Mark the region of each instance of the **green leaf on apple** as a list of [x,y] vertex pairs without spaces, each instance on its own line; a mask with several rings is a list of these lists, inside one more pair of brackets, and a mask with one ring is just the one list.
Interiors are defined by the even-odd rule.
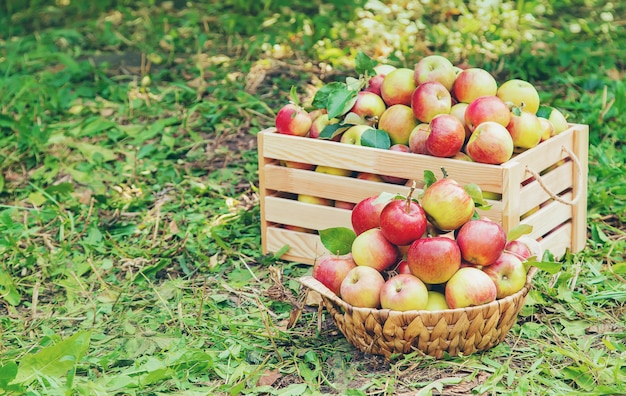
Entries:
[[437,180],[436,176],[435,176],[434,172],[433,172],[429,170],[424,170],[424,184],[425,182],[424,190],[428,188],[430,185],[434,184]]
[[551,112],[552,114],[553,109],[551,106],[541,105],[538,110],[536,114],[537,117],[546,118],[544,119],[549,119]]
[[327,108],[329,98],[336,90],[346,89],[346,84],[339,82],[332,82],[322,86],[316,93],[311,104],[313,108],[319,109],[323,109]]
[[363,146],[384,149],[389,149],[391,145],[390,137],[388,133],[382,130],[372,128],[364,131],[361,137],[361,145]]
[[292,86],[290,90],[290,101],[294,104],[298,106],[299,106],[299,98],[297,94],[297,88],[296,86]]
[[319,138],[322,139],[332,139],[338,135],[339,135],[352,126],[352,124],[334,123],[336,124],[330,124],[324,127],[320,133]]
[[463,186],[464,190],[468,193],[474,202],[475,206],[484,210],[490,209],[492,205],[491,205],[484,199],[482,191],[480,187],[477,184],[471,183]]
[[377,66],[378,62],[372,59],[362,51],[359,51],[356,56],[355,61],[355,72],[361,75],[374,76],[376,73],[373,67]]
[[354,105],[357,99],[357,91],[351,90],[345,84],[343,89],[338,89],[332,92],[328,97],[327,110],[329,119],[331,119],[342,115],[348,112]]
[[371,203],[374,205],[382,204],[386,204],[395,199],[402,198],[406,198],[396,193],[383,192],[378,195],[378,197]]
[[519,224],[519,225],[510,230],[507,235],[507,241],[510,241],[515,240],[519,238],[524,235],[529,234],[532,232],[533,228],[531,225],[525,224]]
[[334,254],[343,255],[351,252],[352,244],[357,235],[352,229],[345,227],[334,227],[321,230],[319,230],[319,234],[321,242],[328,251]]
[[361,79],[353,78],[355,77],[348,76],[346,79],[346,86],[350,89],[358,92],[362,89],[365,84],[365,80]]

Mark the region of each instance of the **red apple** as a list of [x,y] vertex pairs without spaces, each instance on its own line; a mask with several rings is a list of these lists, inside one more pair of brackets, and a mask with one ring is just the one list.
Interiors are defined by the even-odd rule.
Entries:
[[510,122],[508,123],[507,128],[512,137],[514,146],[523,149],[527,149],[535,147],[541,140],[543,132],[541,124],[538,117],[534,114],[523,110],[519,112],[515,111],[511,112]]
[[431,223],[440,230],[445,231],[452,231],[457,229],[470,220],[474,213],[475,209],[474,203],[470,195],[456,181],[445,178],[437,181],[428,187],[425,191],[422,198],[421,205]]
[[388,279],[382,287],[380,293],[380,302],[381,308],[398,311],[421,310],[426,308],[428,301],[428,291],[424,283],[418,278],[411,274],[398,274]]
[[527,273],[524,265],[522,261],[519,257],[511,253],[503,252],[499,258],[491,265],[482,269],[492,280],[495,284],[497,292],[495,296],[499,299],[512,295],[522,289],[526,282]]
[[412,274],[408,265],[408,261],[406,259],[402,259],[398,264],[396,268],[396,272],[399,274]]
[[358,235],[369,229],[378,228],[380,224],[380,214],[387,202],[374,203],[378,199],[378,195],[368,197],[358,202],[353,209],[351,215],[351,222],[353,230]]
[[343,255],[326,254],[317,259],[313,267],[312,276],[323,284],[337,295],[339,296],[341,284],[343,280],[352,268],[356,267],[356,264],[353,259],[351,253]]
[[470,220],[459,229],[456,237],[463,259],[471,264],[483,266],[488,266],[494,263],[503,252],[507,241],[507,236],[505,231],[500,224],[489,220]]
[[538,111],[540,104],[540,98],[536,88],[530,82],[519,79],[511,79],[501,84],[497,91],[497,96],[501,98],[506,103],[510,103],[515,106],[519,107],[523,110],[534,114]]
[[495,301],[497,293],[496,285],[490,277],[486,273],[479,269],[471,267],[466,267],[458,270],[448,281],[445,288],[445,295],[448,306],[452,309],[483,305]]
[[411,132],[409,136],[409,148],[412,153],[420,154],[429,155],[426,146],[426,140],[430,132],[429,128],[429,124],[425,123],[421,123],[416,126]]
[[344,201],[340,201],[336,200],[334,203],[334,206],[338,208],[349,210],[351,210],[355,207],[355,203]]
[[396,264],[399,257],[399,252],[398,247],[385,238],[380,228],[372,228],[357,235],[353,242],[351,251],[356,264],[360,266],[366,266],[374,268],[379,271],[385,270]]
[[386,108],[386,105],[381,96],[378,95],[372,92],[364,91],[360,91],[357,95],[356,101],[350,111],[362,117],[367,120],[370,119],[377,120]]
[[357,175],[357,179],[364,180],[366,180],[378,182],[384,182],[383,178],[380,175],[372,173],[364,172],[359,172]]
[[[385,175],[380,175],[383,181],[389,183],[402,185],[406,184],[408,180],[404,178],[397,177]],[[394,144],[388,149],[393,151],[409,153],[410,149],[408,145],[404,144]]]
[[419,121],[427,123],[431,121],[437,114],[449,114],[452,105],[450,92],[439,82],[427,82],[418,86],[413,92],[411,102],[411,106],[414,115]]
[[340,289],[341,298],[347,303],[355,307],[376,308],[380,307],[380,291],[385,283],[384,278],[381,273],[373,268],[364,266],[358,266],[350,270],[342,282]]
[[557,109],[553,107],[549,106],[540,106],[540,107],[536,114],[538,117],[548,119],[553,126],[554,130],[554,134],[557,135],[570,127],[565,116]]
[[465,151],[473,161],[488,164],[501,164],[509,160],[512,156],[514,148],[513,144],[513,140],[510,134],[506,128],[500,124],[488,121],[480,124],[472,133],[466,145]]
[[427,305],[425,309],[429,311],[436,311],[450,309],[446,301],[445,295],[441,292],[433,290],[428,290],[428,300]]
[[407,68],[398,68],[386,74],[381,86],[381,95],[385,103],[389,106],[400,104],[410,106],[412,94],[416,87],[413,76],[415,71]]
[[310,170],[314,170],[316,166],[315,164],[311,164],[294,161],[288,161],[284,160],[286,161],[280,161],[280,164],[287,167],[297,169]]
[[507,105],[502,100],[496,96],[484,96],[470,102],[465,111],[465,123],[472,132],[478,125],[484,122],[491,121],[496,122],[505,127],[509,124],[511,117],[511,111]]
[[407,253],[407,261],[412,274],[416,276],[426,283],[431,284],[438,284],[446,282],[460,268],[461,258],[460,250],[455,240],[447,237],[439,237],[421,238],[414,241],[410,246]]
[[300,107],[292,103],[290,103],[283,106],[278,112],[275,120],[275,124],[277,132],[283,134],[299,136],[305,136],[307,135],[312,124],[312,121],[307,112]]
[[465,141],[465,129],[463,124],[455,116],[448,114],[441,114],[434,117],[430,123],[429,127],[430,131],[426,140],[426,150],[432,155],[438,157],[452,157],[460,151]]
[[390,106],[384,111],[379,120],[378,128],[388,133],[392,144],[409,144],[409,137],[412,131],[418,123],[417,119],[415,118],[411,107],[403,104],[396,104]]
[[541,260],[543,256],[543,249],[540,243],[535,239],[530,236],[526,235],[522,235],[516,240],[526,245],[529,249],[531,253],[531,257],[535,257],[539,260]]
[[520,260],[524,261],[531,257],[532,253],[530,249],[526,244],[521,241],[516,239],[517,240],[512,240],[507,242],[505,246],[505,251],[512,254],[516,255]]
[[392,71],[397,68],[394,66],[385,64],[381,64],[374,67],[375,75],[370,78],[367,85],[363,90],[366,91],[372,92],[380,96],[381,94],[381,87],[385,76]]
[[457,75],[452,89],[453,96],[460,102],[470,103],[480,97],[485,96],[496,95],[497,91],[497,82],[493,76],[486,70],[479,68],[470,68],[463,70]]
[[440,83],[445,87],[447,91],[451,90],[456,78],[456,71],[454,65],[445,57],[438,55],[430,55],[421,59],[414,67],[414,80],[417,86],[425,83],[434,81]]
[[408,245],[417,239],[421,238],[426,231],[427,221],[424,211],[418,203],[409,198],[407,199],[397,199],[390,202],[384,207],[380,215],[380,229],[387,240],[394,244],[399,246]]

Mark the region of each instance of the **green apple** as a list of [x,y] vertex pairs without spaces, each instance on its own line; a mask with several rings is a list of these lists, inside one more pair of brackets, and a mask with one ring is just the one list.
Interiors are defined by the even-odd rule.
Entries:
[[444,294],[438,291],[432,290],[428,290],[428,299],[427,303],[426,310],[431,311],[436,311],[449,309],[446,299]]
[[533,113],[523,110],[519,112],[513,111],[511,113],[511,118],[509,123],[506,127],[512,137],[514,146],[523,149],[529,149],[534,147],[540,143],[543,132],[541,124],[538,117]]
[[370,125],[354,125],[346,130],[346,131],[342,133],[340,141],[342,143],[356,145],[361,145],[361,138],[363,134],[366,130],[373,129]]
[[540,98],[537,89],[532,84],[527,81],[519,79],[512,79],[501,84],[497,91],[497,96],[501,98],[505,103],[509,103],[531,113],[535,114],[539,108],[540,104]]

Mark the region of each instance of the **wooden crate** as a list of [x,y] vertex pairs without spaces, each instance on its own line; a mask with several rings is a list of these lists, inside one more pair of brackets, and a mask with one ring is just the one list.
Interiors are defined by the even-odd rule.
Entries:
[[[409,186],[358,179],[354,176],[359,172],[388,175],[415,181],[422,187],[424,170],[431,170],[440,179],[442,166],[451,178],[462,184],[475,183],[484,191],[496,194],[490,209],[481,214],[501,223],[507,232],[521,223],[531,225],[533,229],[531,236],[539,241],[543,247],[559,258],[568,249],[574,252],[582,250],[586,243],[587,173],[588,162],[588,125],[571,124],[569,129],[531,149],[518,154],[502,165],[491,165],[345,144],[336,142],[278,134],[271,128],[261,131],[258,136],[262,247],[263,253],[276,253],[288,245],[289,249],[281,259],[311,264],[326,251],[319,239],[318,230],[342,226],[351,228],[350,210],[298,201],[297,194],[304,194],[331,200],[356,203],[365,198],[383,192],[407,194]],[[341,176],[282,166],[284,160],[351,170],[352,177]]]

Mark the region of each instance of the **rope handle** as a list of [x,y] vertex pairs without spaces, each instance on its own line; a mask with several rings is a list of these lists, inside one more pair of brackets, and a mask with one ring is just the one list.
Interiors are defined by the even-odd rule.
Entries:
[[537,181],[542,188],[550,197],[556,201],[567,205],[574,206],[578,201],[580,197],[582,188],[581,188],[583,181],[583,176],[582,167],[578,158],[568,147],[562,146],[562,152],[566,152],[572,160],[576,168],[578,176],[577,182],[576,186],[578,186],[575,196],[571,200],[567,200],[562,198],[554,193],[550,189],[545,183],[541,176],[535,171],[527,166],[526,167],[526,172],[530,173]]

